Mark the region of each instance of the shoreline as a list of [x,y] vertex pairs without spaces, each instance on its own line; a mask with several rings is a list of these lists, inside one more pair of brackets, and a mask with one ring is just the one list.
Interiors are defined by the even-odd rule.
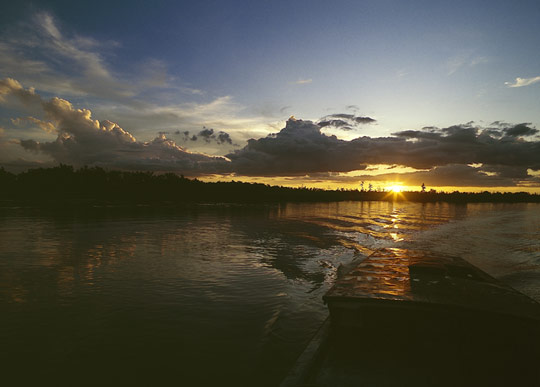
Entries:
[[54,168],[30,170],[17,175],[7,172],[0,166],[0,206],[5,206],[6,201],[18,205],[47,206],[60,201],[64,205],[78,206],[107,205],[177,205],[187,203],[237,203],[242,204],[299,202],[384,201],[388,202],[403,201],[426,203],[437,203],[441,202],[454,203],[540,203],[540,194],[524,192],[439,192],[434,190],[399,192],[375,190],[342,189],[326,190],[316,188],[273,186],[261,183],[229,182],[205,182],[170,173],[158,175],[150,172],[135,172],[107,171],[100,168],[81,168],[77,170],[70,166],[62,165]]

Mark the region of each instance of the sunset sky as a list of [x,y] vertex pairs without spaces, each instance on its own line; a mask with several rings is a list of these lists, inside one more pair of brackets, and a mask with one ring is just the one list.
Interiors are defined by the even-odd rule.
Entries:
[[13,172],[61,163],[130,170],[170,171],[205,180],[236,180],[330,188],[359,188],[361,182],[383,188],[399,184],[417,190],[423,182],[428,188],[443,189],[540,192],[540,5],[537,1],[201,1],[112,2],[104,1],[16,1],[3,5],[0,20],[0,165]]

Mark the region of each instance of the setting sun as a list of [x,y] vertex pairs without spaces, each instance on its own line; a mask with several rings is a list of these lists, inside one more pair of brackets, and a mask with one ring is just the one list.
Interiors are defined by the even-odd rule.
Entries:
[[391,185],[393,186],[389,186],[388,188],[391,192],[395,192],[398,193],[402,191],[403,190],[403,186],[399,185]]

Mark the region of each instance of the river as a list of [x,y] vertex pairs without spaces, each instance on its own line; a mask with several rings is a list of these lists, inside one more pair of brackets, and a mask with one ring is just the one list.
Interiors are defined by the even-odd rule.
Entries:
[[320,298],[335,280],[339,266],[357,261],[380,247],[402,247],[458,255],[540,302],[540,204],[480,204],[458,205],[441,203],[377,202],[326,203],[258,205],[189,205],[177,207],[97,207],[75,211],[50,209],[0,208],[0,359],[8,376],[21,384],[50,381],[60,385],[94,384],[129,385],[277,385],[328,313]]

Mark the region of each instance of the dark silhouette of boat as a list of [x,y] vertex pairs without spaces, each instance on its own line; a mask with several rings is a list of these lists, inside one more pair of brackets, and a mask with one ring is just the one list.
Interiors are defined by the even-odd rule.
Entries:
[[339,279],[323,298],[328,305],[330,316],[309,344],[281,386],[421,386],[506,385],[540,386],[540,304],[523,294],[504,284],[461,258],[435,255],[423,252],[401,249],[381,249],[368,257]]

